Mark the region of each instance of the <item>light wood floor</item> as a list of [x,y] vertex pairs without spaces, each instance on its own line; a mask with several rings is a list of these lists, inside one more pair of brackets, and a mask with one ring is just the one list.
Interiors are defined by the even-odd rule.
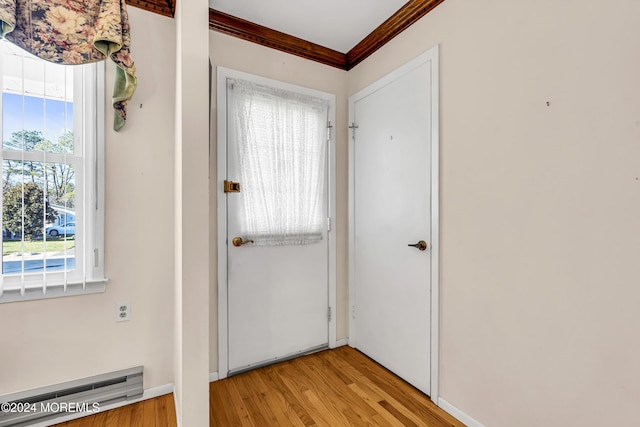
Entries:
[[325,426],[329,427],[348,426],[426,426],[430,427],[451,426],[465,426],[434,405],[429,398],[356,350],[346,346],[321,352],[245,373],[210,384],[210,413],[211,425],[215,427],[248,426],[256,427],[305,426]]
[[177,426],[173,394],[169,394],[159,397],[124,406],[118,408],[64,423],[56,425],[56,427],[168,427],[173,427]]
[[[464,427],[464,425],[434,405],[429,398],[356,350],[346,346],[335,349],[324,351],[210,383],[210,421],[212,427],[262,427],[315,426],[338,427],[342,426],[447,427]],[[104,427],[176,427],[175,407],[172,394],[163,396],[61,424],[56,427]]]

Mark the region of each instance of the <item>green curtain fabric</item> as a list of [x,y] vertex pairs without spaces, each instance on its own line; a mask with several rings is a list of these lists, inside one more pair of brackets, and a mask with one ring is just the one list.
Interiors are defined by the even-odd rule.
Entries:
[[114,127],[116,131],[124,126],[126,119],[126,103],[132,96],[137,85],[136,70],[130,51],[130,30],[125,0],[0,0],[0,34],[8,40],[36,56],[50,62],[73,65],[99,61],[109,58],[116,64],[115,82],[112,100],[114,108]]

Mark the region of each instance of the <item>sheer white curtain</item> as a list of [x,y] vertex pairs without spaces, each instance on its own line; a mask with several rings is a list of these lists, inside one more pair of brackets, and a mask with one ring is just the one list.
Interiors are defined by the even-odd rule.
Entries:
[[256,245],[270,246],[277,245],[303,245],[321,241],[324,222],[325,201],[327,125],[329,101],[257,84],[235,78],[230,84],[229,90],[230,104],[233,110],[240,171],[242,207],[241,218],[241,232],[245,238],[254,240]]

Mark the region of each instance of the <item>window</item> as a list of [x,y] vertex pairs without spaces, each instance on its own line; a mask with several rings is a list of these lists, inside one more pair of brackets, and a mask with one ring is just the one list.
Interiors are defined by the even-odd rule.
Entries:
[[326,161],[330,104],[329,100],[260,84],[238,78],[228,80],[228,94],[234,118],[239,175],[242,184],[240,221],[242,234],[259,246],[305,245],[319,242],[326,227],[327,167]]
[[102,92],[103,64],[68,66],[46,62],[2,39],[0,43],[0,82],[2,89],[0,124],[2,135],[2,145],[0,162],[2,175],[2,201],[0,208],[3,259],[0,280],[0,303],[104,291],[103,252],[103,147],[102,128],[104,99]]

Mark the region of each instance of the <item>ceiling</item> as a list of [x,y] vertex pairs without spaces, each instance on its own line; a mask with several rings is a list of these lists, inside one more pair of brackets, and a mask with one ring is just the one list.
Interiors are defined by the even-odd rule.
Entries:
[[299,38],[340,52],[346,53],[404,5],[408,0],[320,0],[209,0],[210,8]]
[[[350,70],[444,1],[440,0],[350,0],[345,5],[336,0],[209,0],[209,29],[344,70]],[[174,17],[176,0],[126,0],[126,4],[167,16]]]

